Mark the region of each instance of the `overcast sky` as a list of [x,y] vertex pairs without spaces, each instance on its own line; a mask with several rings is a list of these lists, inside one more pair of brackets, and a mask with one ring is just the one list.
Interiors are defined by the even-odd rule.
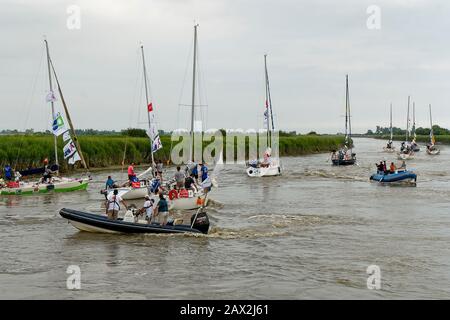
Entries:
[[[349,74],[353,132],[364,132],[380,124],[389,126],[389,103],[394,103],[394,126],[405,127],[408,94],[416,102],[417,126],[429,126],[428,103],[432,103],[434,123],[450,128],[450,46],[448,39],[450,28],[450,2],[435,0],[348,0],[344,1],[256,0],[132,0],[124,1],[102,0],[39,0],[0,0],[0,112],[0,129],[49,129],[50,107],[45,101],[48,85],[44,53],[43,35],[47,36],[53,61],[76,128],[115,129],[144,126],[145,106],[142,93],[142,71],[139,48],[140,41],[144,44],[149,72],[152,100],[155,107],[160,128],[165,130],[187,126],[188,108],[179,104],[190,104],[192,68],[193,21],[199,22],[200,104],[208,106],[204,110],[206,128],[261,128],[264,108],[264,65],[263,54],[267,53],[273,105],[278,128],[305,133],[314,130],[323,133],[342,131],[344,126],[345,74]],[[378,5],[381,10],[381,30],[369,30],[366,24],[369,15],[366,11],[369,5]],[[67,29],[67,8],[77,4],[81,10],[81,29]]]

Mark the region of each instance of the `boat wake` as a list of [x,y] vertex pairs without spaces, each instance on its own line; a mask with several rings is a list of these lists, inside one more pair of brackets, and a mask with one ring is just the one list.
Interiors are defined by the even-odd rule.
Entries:
[[359,181],[366,182],[367,178],[366,177],[358,176],[346,175],[341,173],[337,173],[325,170],[306,170],[302,173],[296,175],[302,177],[311,177],[328,178],[342,180]]

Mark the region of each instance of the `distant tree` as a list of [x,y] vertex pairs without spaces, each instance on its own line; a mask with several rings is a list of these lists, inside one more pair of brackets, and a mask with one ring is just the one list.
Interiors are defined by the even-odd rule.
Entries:
[[373,131],[369,129],[366,134],[367,135],[372,135],[375,133]]
[[132,137],[147,137],[147,134],[145,130],[144,129],[134,128],[127,128],[129,129],[122,130],[122,135],[124,135]]
[[316,135],[318,134],[314,131],[310,131],[307,135]]

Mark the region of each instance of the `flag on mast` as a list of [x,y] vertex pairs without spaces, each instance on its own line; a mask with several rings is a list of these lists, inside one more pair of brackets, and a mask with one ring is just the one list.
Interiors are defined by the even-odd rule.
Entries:
[[58,112],[54,118],[52,124],[53,135],[58,136],[62,134],[67,131],[64,120],[61,114]]

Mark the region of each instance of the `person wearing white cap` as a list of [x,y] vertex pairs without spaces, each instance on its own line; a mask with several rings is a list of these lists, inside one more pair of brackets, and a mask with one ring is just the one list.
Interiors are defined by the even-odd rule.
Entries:
[[151,197],[149,195],[145,195],[145,200],[143,208],[142,207],[141,212],[144,212],[144,210],[146,214],[146,218],[148,222],[148,224],[150,224],[152,219],[154,207],[153,208],[154,202],[154,200],[149,198]]

